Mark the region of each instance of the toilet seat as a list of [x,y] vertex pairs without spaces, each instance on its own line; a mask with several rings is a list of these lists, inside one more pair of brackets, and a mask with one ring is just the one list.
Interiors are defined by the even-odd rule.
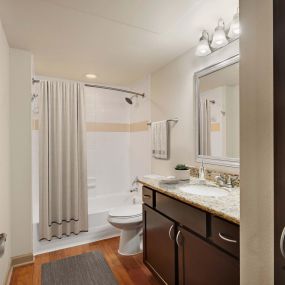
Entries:
[[109,217],[114,218],[126,219],[139,217],[142,216],[142,205],[138,204],[134,205],[133,205],[125,207],[115,208],[109,211]]

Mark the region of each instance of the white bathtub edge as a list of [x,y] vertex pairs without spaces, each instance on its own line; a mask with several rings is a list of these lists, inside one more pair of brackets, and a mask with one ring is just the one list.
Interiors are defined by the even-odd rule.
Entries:
[[[49,242],[48,241],[44,244],[38,241],[34,241],[34,253],[33,251],[34,256],[41,254],[50,252],[67,248],[79,246],[85,244],[92,243],[98,241],[116,237],[120,235],[120,231],[110,225],[106,225],[94,228],[91,228],[88,232],[79,234],[78,236],[73,235],[69,237],[64,237],[66,238],[56,240],[56,239]],[[74,240],[77,237],[81,239],[77,241]]]

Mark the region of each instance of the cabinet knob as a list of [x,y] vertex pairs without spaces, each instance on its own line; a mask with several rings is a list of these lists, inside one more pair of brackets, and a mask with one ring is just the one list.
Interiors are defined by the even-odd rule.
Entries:
[[180,230],[179,230],[176,237],[176,242],[178,247],[182,246],[183,245],[179,242],[180,238],[180,235],[182,238],[182,234]]
[[284,227],[281,235],[280,242],[280,250],[283,257],[284,259],[285,257],[284,245],[285,231],[285,227]]
[[149,195],[145,194],[142,196],[146,199],[150,199],[152,197]]
[[169,236],[170,240],[174,240],[173,229],[174,229],[174,225],[171,225],[170,229],[169,227]]

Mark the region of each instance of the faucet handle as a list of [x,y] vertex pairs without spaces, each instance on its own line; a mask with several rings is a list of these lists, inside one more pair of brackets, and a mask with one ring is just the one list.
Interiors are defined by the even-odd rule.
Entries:
[[238,176],[228,175],[227,180],[227,184],[230,185],[228,184],[232,185],[233,188],[233,184],[238,178]]
[[226,180],[225,175],[221,174],[220,174],[216,176],[215,175],[215,179],[216,181],[221,180],[225,182],[226,182]]
[[225,176],[220,174],[217,176],[215,176],[215,180],[218,185],[220,186],[224,186],[226,183],[227,182]]

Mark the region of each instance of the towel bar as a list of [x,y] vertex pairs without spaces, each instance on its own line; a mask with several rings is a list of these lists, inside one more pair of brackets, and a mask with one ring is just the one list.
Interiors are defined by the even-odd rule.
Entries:
[[[173,122],[177,123],[179,121],[178,118],[174,118],[172,119],[168,119],[165,121],[169,122]],[[151,126],[152,122],[148,122],[147,125],[150,126]]]

